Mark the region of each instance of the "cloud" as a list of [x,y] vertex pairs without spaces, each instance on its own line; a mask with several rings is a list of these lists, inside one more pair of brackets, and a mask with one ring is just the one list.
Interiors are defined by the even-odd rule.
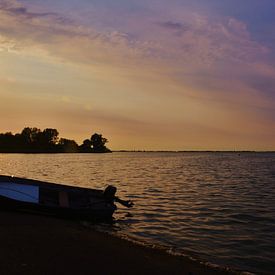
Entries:
[[[275,71],[269,56],[274,51],[252,37],[245,22],[232,17],[221,17],[203,14],[199,11],[187,10],[173,14],[168,13],[164,15],[156,10],[149,14],[140,10],[138,16],[123,16],[123,25],[107,25],[103,13],[97,12],[97,24],[87,24],[74,15],[75,10],[68,15],[56,12],[55,7],[39,9],[33,7],[32,3],[27,6],[15,0],[11,1],[0,1],[0,51],[34,55],[40,60],[44,57],[51,57],[53,62],[79,65],[89,77],[89,82],[97,81],[96,90],[104,86],[104,93],[113,94],[113,103],[101,98],[108,97],[91,89],[90,93],[96,95],[96,100],[106,103],[106,109],[101,107],[102,112],[97,112],[87,104],[82,103],[75,113],[85,110],[79,113],[79,119],[88,125],[89,121],[84,111],[93,111],[89,113],[97,123],[119,129],[128,128],[134,132],[134,126],[138,125],[136,129],[149,131],[152,124],[152,113],[151,106],[156,113],[154,116],[164,120],[167,116],[166,124],[177,119],[176,130],[180,124],[184,120],[183,126],[187,126],[186,119],[200,127],[218,127],[224,131],[231,121],[231,132],[238,132],[238,128],[244,129],[247,121],[254,121],[258,129],[263,129],[258,125],[266,119],[270,123],[274,108]],[[123,89],[128,91],[127,105],[131,111],[127,110],[127,116],[132,117],[129,121],[117,114],[104,115],[113,105],[120,106],[116,94],[124,98]],[[150,98],[152,102],[147,111],[145,119],[144,109],[135,115],[143,118],[141,122],[133,117],[138,98]],[[176,98],[165,117],[162,112],[171,98]],[[108,11],[108,17],[117,18],[120,14],[113,14],[114,11]],[[68,97],[62,97],[63,105],[71,103]],[[253,133],[253,122],[249,127],[249,134]],[[234,126],[231,120],[242,121]],[[159,106],[153,104],[162,100]],[[176,10],[174,2],[170,5]],[[126,111],[124,105],[120,112]],[[256,115],[251,115],[252,108]]]
[[28,20],[33,19],[47,17],[52,18],[57,21],[64,22],[64,23],[69,21],[69,20],[62,17],[56,13],[52,12],[32,12],[22,4],[19,2],[15,0],[2,0],[0,4],[0,9],[1,11],[9,14],[12,16],[20,16],[21,18],[30,19]]
[[0,8],[0,36],[1,34],[0,47],[1,50],[15,49],[20,50],[22,54],[26,53],[37,52],[54,57],[58,60],[64,62],[64,61],[87,65],[102,64],[112,66],[122,64],[128,60],[129,64],[134,59],[136,60],[150,50],[150,45],[142,41],[138,41],[135,37],[128,33],[116,30],[112,30],[105,32],[96,30],[92,27],[85,26],[63,15],[51,12],[34,12],[23,6],[15,0],[11,1],[6,0],[1,3]]
[[162,66],[182,71],[186,70],[188,62],[189,71],[200,66],[209,66],[216,63],[241,62],[247,62],[268,54],[268,49],[260,44],[252,40],[245,24],[234,18],[227,18],[223,20],[215,20],[197,13],[192,13],[180,19],[176,19],[160,21],[160,15],[156,14],[150,19],[141,16],[141,31],[136,35],[132,30],[122,31],[118,29],[98,30],[92,26],[86,26],[63,15],[50,11],[40,12],[34,11],[15,0],[3,0],[0,6],[0,33],[9,40],[16,41],[17,48],[40,47],[47,51],[51,54],[69,61],[84,63],[97,63],[133,66],[137,64],[150,67],[155,66]]
[[[246,26],[244,23],[233,18],[227,18],[222,21],[220,20],[215,20],[199,14],[195,14],[186,22],[170,21],[166,21],[158,24],[161,28],[166,30],[165,39],[162,40],[163,49],[173,54],[174,59],[176,59],[180,62],[185,62],[187,61],[192,64],[201,65],[210,65],[214,63],[221,62],[227,63],[230,62],[245,62],[260,58],[268,54],[269,49],[251,39]],[[170,30],[170,34],[166,32]]]
[[187,31],[189,29],[187,25],[177,22],[169,21],[164,21],[166,22],[162,22],[158,23],[158,25],[166,29],[171,30],[182,32]]
[[6,38],[8,37],[3,36],[2,37],[0,33],[0,52],[6,51],[9,52],[15,52],[19,50],[19,49],[15,40],[11,39]]
[[247,81],[251,75],[250,71],[254,64],[261,64],[264,68],[270,49],[251,39],[246,23],[231,17],[223,18],[210,17],[196,12],[184,12],[181,17],[177,16],[174,18],[162,20],[160,14],[154,13],[150,19],[140,13],[140,32],[135,32],[130,29],[126,31],[111,28],[98,31],[95,27],[82,24],[64,15],[51,11],[34,11],[30,6],[26,6],[15,0],[3,0],[0,5],[0,50],[34,53],[36,52],[53,57],[63,62],[70,62],[95,67],[105,66],[129,77],[155,72],[156,75],[161,75],[176,80],[180,79],[180,83],[190,83],[198,77],[202,79],[206,74],[215,76],[208,78],[210,82],[218,78],[225,80],[229,77],[227,72],[231,71],[237,79]]

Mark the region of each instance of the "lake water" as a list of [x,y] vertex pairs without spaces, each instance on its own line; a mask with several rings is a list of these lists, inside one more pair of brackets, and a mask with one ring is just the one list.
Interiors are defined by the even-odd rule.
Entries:
[[151,244],[160,245],[176,252],[180,252],[200,260],[237,269],[263,274],[275,274],[275,153],[115,153],[111,154],[41,154],[35,155],[13,154],[0,154],[0,174],[12,175],[74,185],[96,188],[105,188],[109,183],[118,187],[118,195],[122,198],[132,199],[135,203],[135,207],[130,210],[120,207],[115,215],[117,222],[111,229],[115,234],[128,236]]

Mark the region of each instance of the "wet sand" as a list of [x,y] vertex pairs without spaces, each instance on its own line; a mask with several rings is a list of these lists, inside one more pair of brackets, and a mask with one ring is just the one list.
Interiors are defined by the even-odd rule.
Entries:
[[28,214],[0,211],[0,275],[11,274],[113,274],[182,274],[194,275],[201,274],[233,274],[230,272],[213,269],[194,262],[186,258],[169,255],[163,251],[153,249],[137,245],[132,243],[85,227],[78,222]]

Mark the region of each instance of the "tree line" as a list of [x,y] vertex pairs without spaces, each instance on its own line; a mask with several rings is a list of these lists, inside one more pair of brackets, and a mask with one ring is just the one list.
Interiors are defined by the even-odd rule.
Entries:
[[107,148],[105,144],[109,141],[100,134],[95,133],[89,138],[84,140],[82,144],[78,145],[76,141],[69,139],[63,138],[59,138],[59,132],[55,129],[47,128],[42,131],[38,128],[34,127],[35,128],[26,127],[19,133],[13,134],[10,132],[4,133],[0,133],[0,152],[3,153],[104,153],[111,152],[111,150]]

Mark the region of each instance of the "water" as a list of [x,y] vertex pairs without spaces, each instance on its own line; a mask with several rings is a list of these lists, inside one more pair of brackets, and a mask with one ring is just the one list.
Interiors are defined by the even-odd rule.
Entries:
[[165,246],[174,251],[180,252],[201,260],[237,269],[264,274],[275,274],[275,153],[203,153],[114,153],[112,154],[54,154],[46,155],[0,154],[0,174],[12,175],[74,185],[86,186],[94,188],[104,188],[108,184],[117,185],[119,197],[135,200],[135,207],[131,210],[120,208],[115,215],[117,222],[112,229],[116,234],[121,234],[153,244]]

